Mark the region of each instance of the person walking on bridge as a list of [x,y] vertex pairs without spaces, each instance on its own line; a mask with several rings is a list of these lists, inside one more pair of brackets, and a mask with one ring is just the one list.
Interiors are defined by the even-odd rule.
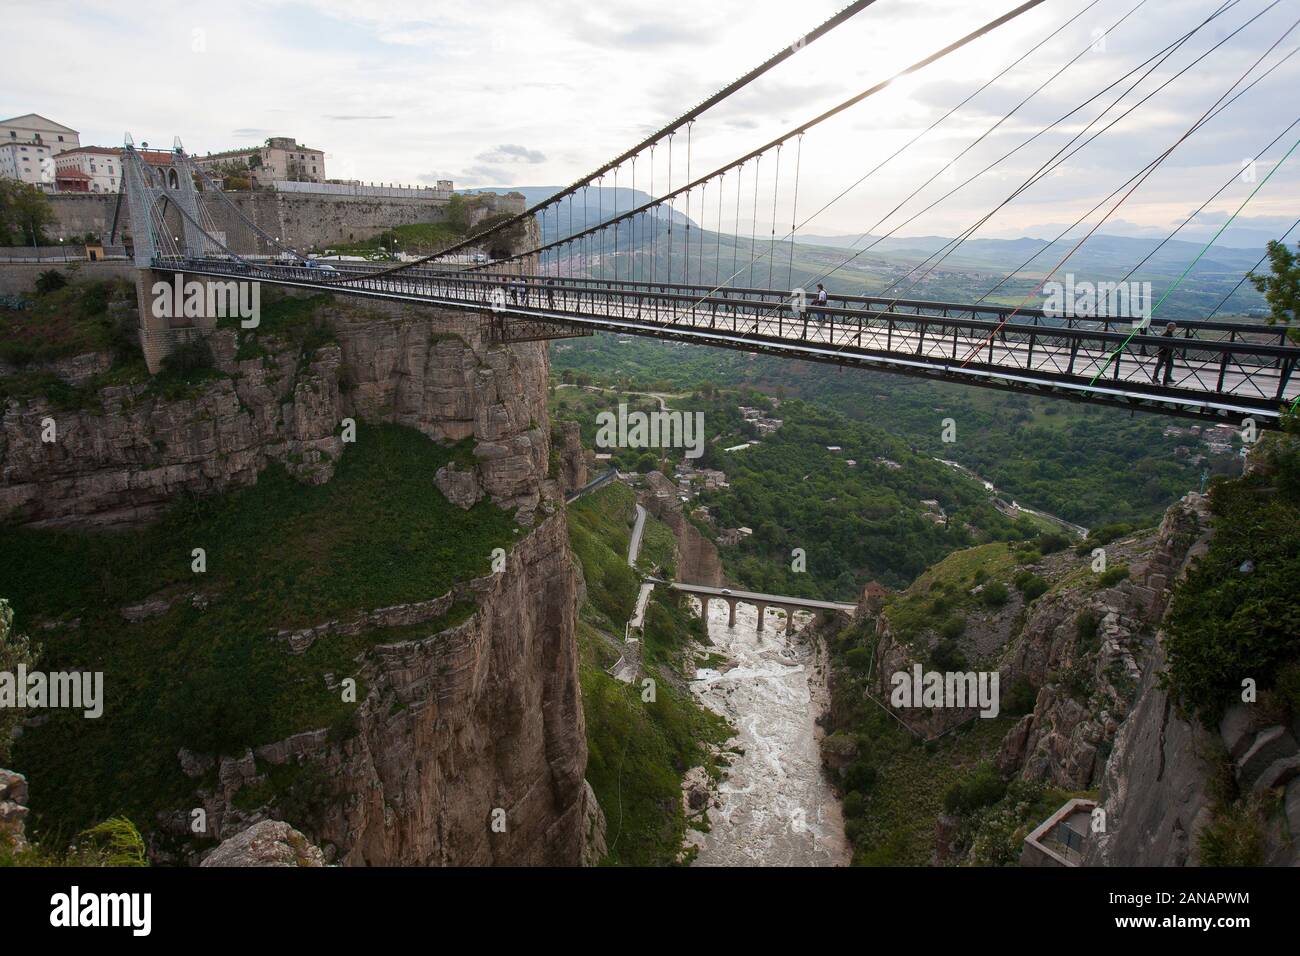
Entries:
[[[1163,384],[1167,386],[1171,383],[1173,367],[1173,348],[1172,341],[1168,344],[1162,344],[1159,350],[1158,358],[1153,377],[1153,382],[1159,382],[1162,366],[1164,371]],[[1176,323],[1170,321],[1161,337],[1172,340],[1176,331]]]
[[828,296],[823,284],[818,283],[815,299],[815,303],[818,311],[813,312],[817,320],[820,324],[826,320],[826,316],[823,310],[827,309],[828,301]]

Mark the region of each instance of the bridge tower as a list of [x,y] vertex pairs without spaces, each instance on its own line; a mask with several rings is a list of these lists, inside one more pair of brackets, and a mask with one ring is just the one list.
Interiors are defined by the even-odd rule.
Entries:
[[[139,337],[148,370],[154,375],[161,369],[162,361],[176,346],[212,329],[214,318],[161,317],[155,314],[155,285],[159,282],[184,282],[184,275],[159,273],[153,268],[161,257],[204,256],[209,250],[209,241],[200,226],[199,198],[180,140],[176,139],[167,164],[151,163],[136,148],[128,132],[124,137],[123,177],[134,245],[134,261],[138,271],[136,285],[140,320]],[[167,221],[168,205],[174,205],[179,213],[182,236],[171,236]]]

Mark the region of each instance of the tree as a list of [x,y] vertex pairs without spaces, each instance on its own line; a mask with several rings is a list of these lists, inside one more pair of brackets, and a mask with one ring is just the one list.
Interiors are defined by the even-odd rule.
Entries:
[[1270,308],[1269,324],[1279,323],[1288,326],[1288,336],[1294,341],[1300,343],[1300,329],[1294,325],[1297,318],[1297,306],[1300,302],[1300,263],[1293,252],[1282,242],[1270,241],[1267,248],[1267,253],[1270,263],[1271,275],[1263,275],[1252,272],[1247,275],[1257,290],[1263,293]]
[[[13,612],[6,599],[0,598],[0,672],[15,675],[20,664],[29,669],[35,664],[40,649],[33,645],[27,636],[15,633],[12,629]],[[23,712],[16,707],[0,707],[0,765],[4,765],[9,757],[13,731],[22,720]]]
[[39,245],[47,243],[43,229],[56,220],[46,195],[34,186],[11,180],[0,180],[0,246]]

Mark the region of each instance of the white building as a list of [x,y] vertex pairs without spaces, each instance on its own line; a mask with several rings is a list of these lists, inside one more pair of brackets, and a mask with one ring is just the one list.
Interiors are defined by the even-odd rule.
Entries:
[[115,193],[121,191],[122,181],[121,150],[94,146],[89,146],[69,150],[54,156],[57,173],[63,173],[68,170],[75,169],[90,176],[91,180],[89,191],[96,193]]
[[54,191],[54,171],[51,147],[37,143],[0,142],[0,178],[13,179],[41,188]]
[[80,145],[78,132],[39,115],[32,113],[0,121],[0,178],[15,179],[51,191],[55,188],[54,156]]
[[0,121],[0,143],[10,142],[47,145],[56,154],[79,147],[79,135],[77,131],[36,114],[32,113]]

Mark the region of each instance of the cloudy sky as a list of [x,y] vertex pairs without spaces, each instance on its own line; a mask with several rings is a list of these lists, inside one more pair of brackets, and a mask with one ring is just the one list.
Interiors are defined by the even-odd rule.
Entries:
[[[843,0],[687,0],[579,2],[572,0],[270,0],[148,4],[6,0],[0,16],[8,54],[0,62],[0,115],[37,112],[79,130],[84,144],[117,145],[126,131],[153,145],[170,145],[174,136],[199,155],[286,134],[326,152],[330,177],[413,184],[452,178],[458,187],[566,185],[747,70],[840,8]],[[1135,75],[913,221],[903,221],[1137,66],[1222,6],[1222,0],[1048,0],[1021,18],[809,132],[801,143],[798,216],[803,232],[826,235],[897,229],[899,235],[952,235],[986,213],[1140,77]],[[1300,46],[1300,0],[1226,0],[1231,5],[1097,122],[1104,125],[1168,79],[1168,85],[992,218],[978,236],[1050,236],[1072,223],[1171,145],[1275,42],[1277,46],[1245,83]],[[1015,6],[1014,0],[881,0],[697,122],[690,137],[693,176],[754,148]],[[1136,235],[1167,233],[1225,182],[1233,183],[1181,237],[1207,239],[1300,137],[1298,123],[1241,176],[1242,166],[1300,117],[1298,53],[1181,145],[1106,223],[1102,232]],[[1300,215],[1299,148],[1247,206],[1227,242],[1246,245],[1280,233]],[[782,233],[793,218],[795,144],[782,150],[779,186],[773,156],[759,165],[758,230],[769,229],[773,186]],[[1046,37],[1048,42],[925,137],[856,186],[863,175]],[[891,209],[1081,52],[1083,56],[891,218]],[[735,221],[734,173],[724,191],[723,226]],[[685,174],[685,136],[674,143],[674,183]],[[656,191],[668,180],[666,149],[655,157]],[[717,216],[717,190],[703,196],[706,226]],[[639,161],[636,188],[649,189],[649,158]],[[751,208],[755,169],[750,165],[740,186]],[[756,217],[742,208],[742,229]],[[618,185],[633,185],[625,168]]]

